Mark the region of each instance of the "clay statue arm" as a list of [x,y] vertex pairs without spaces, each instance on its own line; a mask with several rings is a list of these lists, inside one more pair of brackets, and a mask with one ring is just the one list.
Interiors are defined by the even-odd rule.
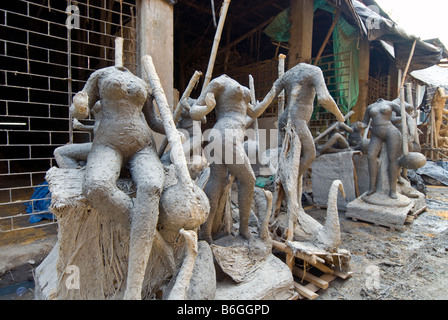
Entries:
[[85,125],[80,122],[75,118],[73,118],[73,129],[83,131],[92,132],[93,134],[95,125]]
[[146,121],[151,129],[156,132],[161,134],[165,134],[165,130],[164,127],[163,122],[159,116],[157,114],[154,109],[153,96],[148,93],[148,98],[142,110],[143,113],[146,120]]
[[400,116],[397,116],[395,112],[393,112],[390,120],[394,125],[402,124],[401,123],[402,120]]
[[281,92],[284,88],[284,85],[282,81],[282,78],[278,78],[274,83],[271,89],[262,101],[258,103],[254,108],[253,106],[253,112],[251,109],[248,113],[249,116],[253,119],[258,118],[266,109]]
[[393,101],[389,103],[389,105],[396,114],[396,115],[400,117],[402,116],[401,113],[401,108],[400,104],[399,104],[394,101]]
[[369,124],[371,118],[370,111],[371,107],[367,107],[367,108],[364,115],[362,122],[362,127],[361,125],[362,129],[368,128],[367,127]]
[[91,75],[84,86],[84,88],[73,97],[73,101],[70,107],[70,115],[73,117],[81,120],[86,118],[89,116],[90,110],[99,99],[98,81],[104,74],[106,69],[100,69],[91,74]]
[[200,96],[197,100],[189,109],[189,113],[192,120],[199,121],[214,109],[216,105],[215,95],[219,94],[223,90],[223,85],[217,81],[212,80],[208,85],[206,89]]
[[325,84],[325,80],[322,71],[319,70],[319,72],[315,73],[313,77],[313,81],[319,103],[328,111],[332,113],[340,123],[346,122],[343,114],[342,114],[333,98],[331,96]]

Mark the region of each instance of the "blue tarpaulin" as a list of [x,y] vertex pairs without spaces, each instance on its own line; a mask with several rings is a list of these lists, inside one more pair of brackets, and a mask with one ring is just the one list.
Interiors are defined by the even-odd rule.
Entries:
[[31,214],[29,221],[31,223],[36,223],[44,219],[53,219],[54,215],[49,211],[49,209],[51,202],[51,194],[48,187],[48,183],[45,182],[38,185],[34,188],[35,190],[32,196],[31,195],[31,200],[28,204],[26,210],[27,213]]

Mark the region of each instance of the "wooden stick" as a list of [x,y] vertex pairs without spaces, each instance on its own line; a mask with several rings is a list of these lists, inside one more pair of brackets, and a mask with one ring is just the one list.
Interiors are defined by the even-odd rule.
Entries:
[[166,97],[153,63],[152,57],[149,55],[145,55],[142,59],[142,64],[148,76],[148,80],[152,89],[152,93],[158,106],[168,140],[171,145],[172,158],[177,170],[178,179],[192,190],[193,190],[193,184],[188,169],[186,159],[184,153],[180,136],[174,124],[173,117]]
[[[189,83],[182,96],[178,103],[174,112],[173,119],[175,125],[177,124],[181,114],[183,108],[183,104],[186,103],[186,102],[190,95],[193,89],[199,80],[203,73],[199,71],[195,71],[195,72],[189,82]],[[166,148],[168,144],[168,139],[165,135],[165,137],[163,141],[158,152],[158,156],[161,157],[165,151]]]
[[325,261],[321,258],[320,258],[315,255],[309,255],[299,252],[297,252],[294,254],[291,248],[285,244],[276,240],[272,240],[272,244],[274,249],[281,251],[281,252],[293,254],[294,256],[303,260],[309,263],[314,266],[318,264],[319,263],[325,263]]
[[250,31],[231,42],[231,43],[220,49],[218,53],[224,52],[225,51],[231,48],[237,44],[244,40],[258,31],[261,30],[275,19],[275,16],[274,16],[272,17],[271,17],[267,20]]
[[123,67],[123,43],[124,39],[121,37],[117,37],[115,40],[115,66],[118,67]]
[[218,26],[216,31],[213,45],[206,74],[205,77],[203,86],[201,94],[203,92],[210,81],[213,73],[213,70],[219,45],[224,24],[229,6],[230,4],[230,0],[224,0],[220,13],[220,16]]
[[313,284],[322,289],[327,289],[329,285],[330,284],[326,281],[307,272],[303,271],[303,269],[295,266],[293,269],[293,274],[297,277],[305,280]]
[[[314,140],[314,142],[316,142],[328,134],[333,130],[339,125],[339,122],[336,122],[327,129],[317,137]],[[344,119],[347,120],[350,116],[354,114],[355,112],[352,110],[344,116]]]
[[412,46],[409,58],[407,62],[400,85],[400,88],[404,86],[404,83],[407,75],[408,69],[409,71],[410,64],[412,60],[414,53],[417,41],[417,38],[415,38]]
[[413,57],[417,41],[417,38],[415,38],[412,46],[411,50],[403,75],[400,85],[399,92],[400,96],[401,108],[402,133],[403,143],[402,142],[404,156],[407,156],[409,154],[408,143],[407,115],[407,113],[405,109],[405,89],[404,89],[406,77]]
[[323,42],[320,48],[317,56],[314,63],[315,67],[317,65],[326,46],[332,33],[333,33],[335,27],[338,21],[340,14],[340,10],[337,10],[331,26],[328,32],[326,37]]
[[407,113],[405,109],[405,90],[403,85],[400,89],[400,93],[401,111],[402,132],[402,139],[403,153],[405,157],[409,154],[408,139],[407,118]]
[[[282,54],[280,54],[278,58],[279,59],[278,70],[278,78],[280,78],[284,75],[285,71],[285,62],[286,56]],[[284,94],[284,90],[282,90],[280,94],[278,96],[278,117],[282,116],[281,115],[284,111],[285,98]]]

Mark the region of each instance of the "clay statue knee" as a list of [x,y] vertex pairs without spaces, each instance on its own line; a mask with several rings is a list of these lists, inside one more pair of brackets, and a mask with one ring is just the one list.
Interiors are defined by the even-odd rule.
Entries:
[[153,181],[154,180],[150,180],[148,181],[140,182],[137,186],[137,195],[139,194],[143,194],[147,196],[151,197],[155,196],[160,197],[163,189],[163,182]]

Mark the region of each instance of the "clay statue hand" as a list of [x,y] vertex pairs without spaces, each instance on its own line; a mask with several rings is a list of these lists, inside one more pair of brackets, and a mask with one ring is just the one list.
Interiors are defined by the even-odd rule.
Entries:
[[80,122],[75,118],[73,120],[73,129],[80,130],[85,130],[86,128],[86,126]]
[[204,114],[208,114],[210,112],[215,108],[216,104],[215,96],[212,92],[208,92],[205,97],[205,106],[203,105],[195,105],[195,108],[191,109],[190,107],[190,116],[193,120],[198,121],[202,120],[204,116]]
[[79,91],[73,98],[73,102],[70,108],[70,114],[75,118],[80,119],[84,119],[88,117],[90,111],[88,106],[89,104],[89,99],[87,93],[84,91]]
[[254,106],[250,103],[248,103],[247,113],[252,119],[256,119],[255,106]]

